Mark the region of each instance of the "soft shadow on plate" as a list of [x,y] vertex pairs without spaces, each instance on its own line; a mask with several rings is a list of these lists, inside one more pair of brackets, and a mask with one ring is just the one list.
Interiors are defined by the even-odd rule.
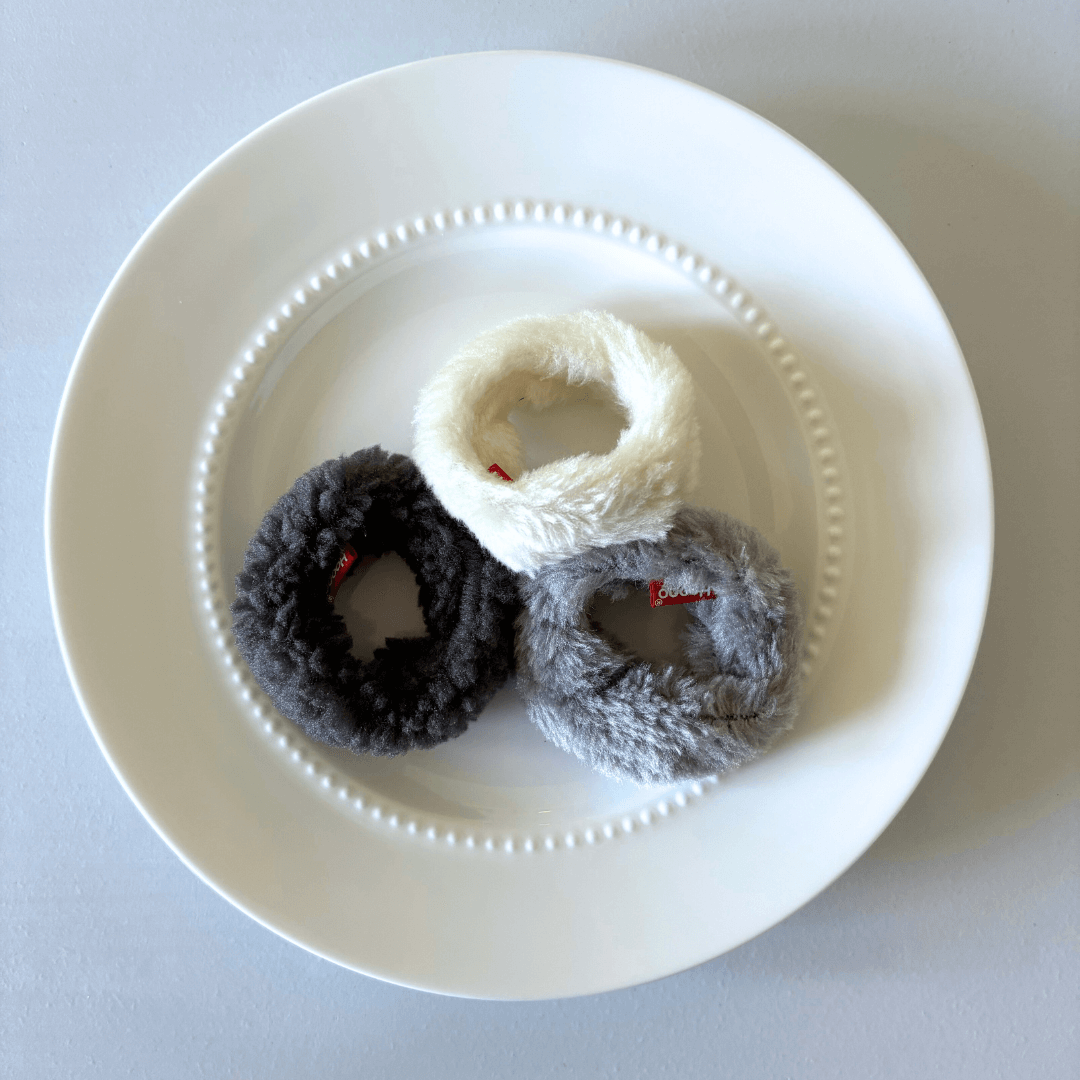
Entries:
[[798,103],[773,101],[765,111],[835,165],[875,206],[910,248],[945,307],[964,351],[978,393],[993,465],[996,493],[994,578],[983,635],[968,687],[938,754],[911,798],[870,852],[872,858],[914,860],[966,851],[1029,827],[1078,798],[1080,779],[1075,713],[1080,626],[1075,617],[1076,561],[1068,546],[1080,531],[1075,454],[1062,454],[1062,433],[1076,428],[1075,364],[1075,277],[1080,208],[1062,197],[1061,181],[1077,158],[1076,142],[1049,128],[1026,121],[1002,137],[1001,116],[982,104],[935,95],[915,121],[912,100],[878,97],[852,112],[851,103],[818,91]]

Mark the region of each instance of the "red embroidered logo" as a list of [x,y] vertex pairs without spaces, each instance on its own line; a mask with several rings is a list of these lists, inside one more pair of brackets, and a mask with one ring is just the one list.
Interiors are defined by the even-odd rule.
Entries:
[[509,482],[513,482],[513,479],[496,463],[494,463],[489,467],[488,472],[496,475],[505,481]]
[[358,557],[357,553],[351,545],[346,544],[335,567],[328,587],[327,596],[328,603],[333,604],[338,591]]
[[650,603],[652,607],[656,607],[689,603],[716,598],[715,590],[711,589],[696,593],[689,593],[684,590],[669,592],[662,580],[651,580],[650,585]]

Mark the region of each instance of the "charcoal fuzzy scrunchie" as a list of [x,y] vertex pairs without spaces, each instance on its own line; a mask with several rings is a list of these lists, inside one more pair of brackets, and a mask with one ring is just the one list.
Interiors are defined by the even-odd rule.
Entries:
[[[469,531],[444,510],[409,457],[373,447],[320,464],[302,476],[268,513],[248,546],[232,609],[236,643],[258,682],[282,714],[299,724],[314,739],[359,753],[389,755],[434,746],[462,733],[513,670],[514,621],[521,607],[515,576],[482,548]],[[416,576],[428,637],[388,640],[367,664],[352,656],[350,633],[327,592],[347,544],[359,558],[397,552]]]
[[[695,485],[700,451],[692,378],[670,347],[653,342],[644,333],[603,311],[519,318],[478,336],[448,361],[421,391],[415,413],[414,459],[445,507],[473,531],[483,544],[512,569],[528,573],[591,548],[639,538],[658,539],[666,533],[679,506]],[[521,441],[507,414],[524,400],[543,408],[587,383],[602,387],[628,417],[615,449],[606,454],[582,454],[523,471]],[[488,470],[494,464],[515,481],[509,484]]]
[[[526,699],[530,717],[550,740],[607,775],[647,783],[673,782],[721,772],[754,757],[794,721],[800,670],[801,609],[794,583],[777,555],[757,531],[722,513],[687,507],[678,512],[671,531],[661,542],[639,541],[595,550],[547,567],[522,583],[525,607],[518,621],[518,687]],[[660,579],[670,595],[714,589],[717,597],[690,604],[681,665],[655,666],[633,654],[590,619],[590,603],[598,593],[617,599]]]

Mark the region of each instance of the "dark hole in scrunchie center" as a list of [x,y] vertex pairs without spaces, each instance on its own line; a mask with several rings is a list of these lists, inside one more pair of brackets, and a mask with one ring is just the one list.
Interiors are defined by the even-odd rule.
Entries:
[[582,454],[607,455],[616,448],[620,435],[629,422],[624,410],[617,404],[607,388],[592,383],[566,388],[567,397],[541,408],[523,403],[509,412],[508,419],[517,431],[522,443],[522,461],[526,470]]
[[610,638],[614,639],[636,659],[646,661],[659,668],[671,665],[680,666],[686,662],[682,633],[690,617],[687,604],[656,608],[651,607],[649,589],[632,588],[625,598],[613,600],[601,593],[594,597],[589,612],[590,619]]
[[334,603],[335,609],[343,618],[352,640],[351,654],[362,663],[372,660],[376,649],[382,647],[388,638],[414,638],[428,636],[419,600],[419,586],[413,573],[400,555],[391,551],[384,554],[368,566],[350,574],[340,587]]

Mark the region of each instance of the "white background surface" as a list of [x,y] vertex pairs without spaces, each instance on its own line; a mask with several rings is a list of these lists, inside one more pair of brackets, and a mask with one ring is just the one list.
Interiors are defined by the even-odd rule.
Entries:
[[[190,5],[184,12],[8,0],[0,29],[0,248],[3,572],[0,576],[4,753],[0,762],[0,1072],[5,1076],[416,1076],[810,1076],[1076,1076],[1078,1047],[1077,642],[1077,299],[1080,274],[1076,7],[1063,3],[787,3],[504,3],[481,10],[457,3]],[[908,246],[944,305],[967,357],[987,425],[997,494],[997,558],[986,633],[965,702],[928,776],[885,835],[841,880],[785,923],[731,954],[658,984],[584,1000],[522,1005],[446,1000],[386,986],[315,959],[258,927],[193,878],[145,824],[108,770],[69,691],[50,622],[42,559],[41,512],[47,448],[65,376],[87,320],[120,262],[159,210],[204,164],[260,123],[317,91],[388,65],[447,52],[533,46],[606,55],[669,71],[723,93],[778,123],[829,161],[868,198]]]

